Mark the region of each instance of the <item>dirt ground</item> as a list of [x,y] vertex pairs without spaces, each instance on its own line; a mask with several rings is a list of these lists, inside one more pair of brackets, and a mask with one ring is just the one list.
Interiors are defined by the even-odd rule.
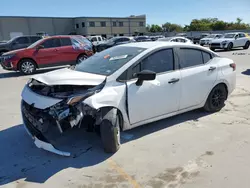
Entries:
[[83,130],[73,130],[60,139],[61,149],[73,151],[72,157],[66,158],[36,148],[32,141],[23,128],[20,113],[20,93],[29,76],[21,76],[17,73],[0,70],[0,85],[1,89],[0,112],[0,187],[13,188],[56,187],[89,188],[111,188],[115,187],[122,188],[132,187],[139,188],[159,188],[163,187],[176,188],[233,188],[237,187],[248,188],[250,183],[249,175],[250,171],[250,81],[250,50],[236,50],[229,52],[217,52],[221,55],[232,58],[237,64],[237,88],[229,98],[224,109],[218,113],[210,114],[197,110],[190,112],[137,128],[122,134],[122,147],[115,155],[104,154],[99,137],[94,133],[88,133]]

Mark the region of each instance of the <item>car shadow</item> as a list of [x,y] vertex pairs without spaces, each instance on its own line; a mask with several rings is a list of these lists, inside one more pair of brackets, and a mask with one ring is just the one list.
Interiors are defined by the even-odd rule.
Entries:
[[[183,114],[178,115],[162,120],[152,123],[143,125],[130,130],[124,132],[124,135],[125,139],[122,139],[122,143],[125,143],[134,140],[139,139],[147,135],[152,134],[155,132],[157,132],[170,127],[178,125],[184,122],[190,121],[195,122],[199,122],[199,118],[204,117],[208,115],[211,115],[211,113],[206,112],[202,110],[198,109],[198,110],[191,111]],[[130,140],[126,140],[126,138],[130,138]]]
[[[57,147],[64,151],[70,151],[73,155],[69,157],[63,157],[37,148],[34,144],[32,140],[27,134],[22,124],[20,124],[4,130],[0,131],[0,152],[1,150],[0,159],[1,163],[0,170],[0,186],[22,179],[28,182],[43,183],[58,172],[68,168],[74,168],[79,169],[96,165],[101,163],[111,157],[113,154],[108,154],[103,151],[101,140],[97,134],[87,132],[83,129],[72,129],[65,134],[59,142],[61,146]],[[139,139],[153,133],[187,121],[199,121],[199,118],[209,114],[198,110],[194,111],[190,112],[163,120],[139,127],[132,130],[123,132],[122,135],[122,144],[125,144],[133,140]],[[133,135],[129,139],[128,135]]]
[[[15,77],[21,77],[26,76],[28,75],[23,75],[19,72],[18,72],[8,71],[10,72],[6,72],[0,73],[0,79],[13,78],[13,77],[17,78]],[[66,68],[64,67],[52,67],[54,68],[39,69],[36,71],[37,72],[32,75],[39,74],[40,74],[52,71],[63,68]]]
[[242,48],[234,48],[229,51],[225,49],[216,49],[215,52],[226,52],[239,51],[246,50]]
[[247,75],[249,75],[250,77],[250,69],[248,69],[244,71],[243,70],[242,74]]

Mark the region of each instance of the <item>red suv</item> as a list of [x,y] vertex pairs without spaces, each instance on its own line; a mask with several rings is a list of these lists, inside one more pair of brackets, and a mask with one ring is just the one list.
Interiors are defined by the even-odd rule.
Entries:
[[23,49],[16,50],[5,53],[0,57],[0,62],[3,68],[7,70],[12,70],[19,71],[24,74],[31,74],[35,72],[37,68],[42,68],[47,67],[67,65],[73,65],[87,58],[93,54],[92,47],[92,43],[84,37],[75,35],[76,36],[57,36],[47,37],[40,40],[34,43],[27,48]]

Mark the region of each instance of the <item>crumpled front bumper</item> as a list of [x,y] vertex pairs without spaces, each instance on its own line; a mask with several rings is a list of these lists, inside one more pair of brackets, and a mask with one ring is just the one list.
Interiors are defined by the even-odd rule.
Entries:
[[67,157],[71,156],[71,153],[59,150],[48,141],[38,129],[34,127],[30,121],[31,121],[25,114],[23,110],[23,100],[21,103],[21,108],[23,123],[24,127],[27,132],[31,137],[34,141],[34,143],[38,148],[43,149],[50,152],[63,156],[67,156]]

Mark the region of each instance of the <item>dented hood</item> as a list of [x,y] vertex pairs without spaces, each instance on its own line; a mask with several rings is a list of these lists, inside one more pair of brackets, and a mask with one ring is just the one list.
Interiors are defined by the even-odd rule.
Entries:
[[43,83],[47,85],[98,85],[102,83],[105,80],[106,76],[88,73],[82,72],[77,71],[66,68],[65,69],[61,69],[43,74],[33,76],[32,78]]

